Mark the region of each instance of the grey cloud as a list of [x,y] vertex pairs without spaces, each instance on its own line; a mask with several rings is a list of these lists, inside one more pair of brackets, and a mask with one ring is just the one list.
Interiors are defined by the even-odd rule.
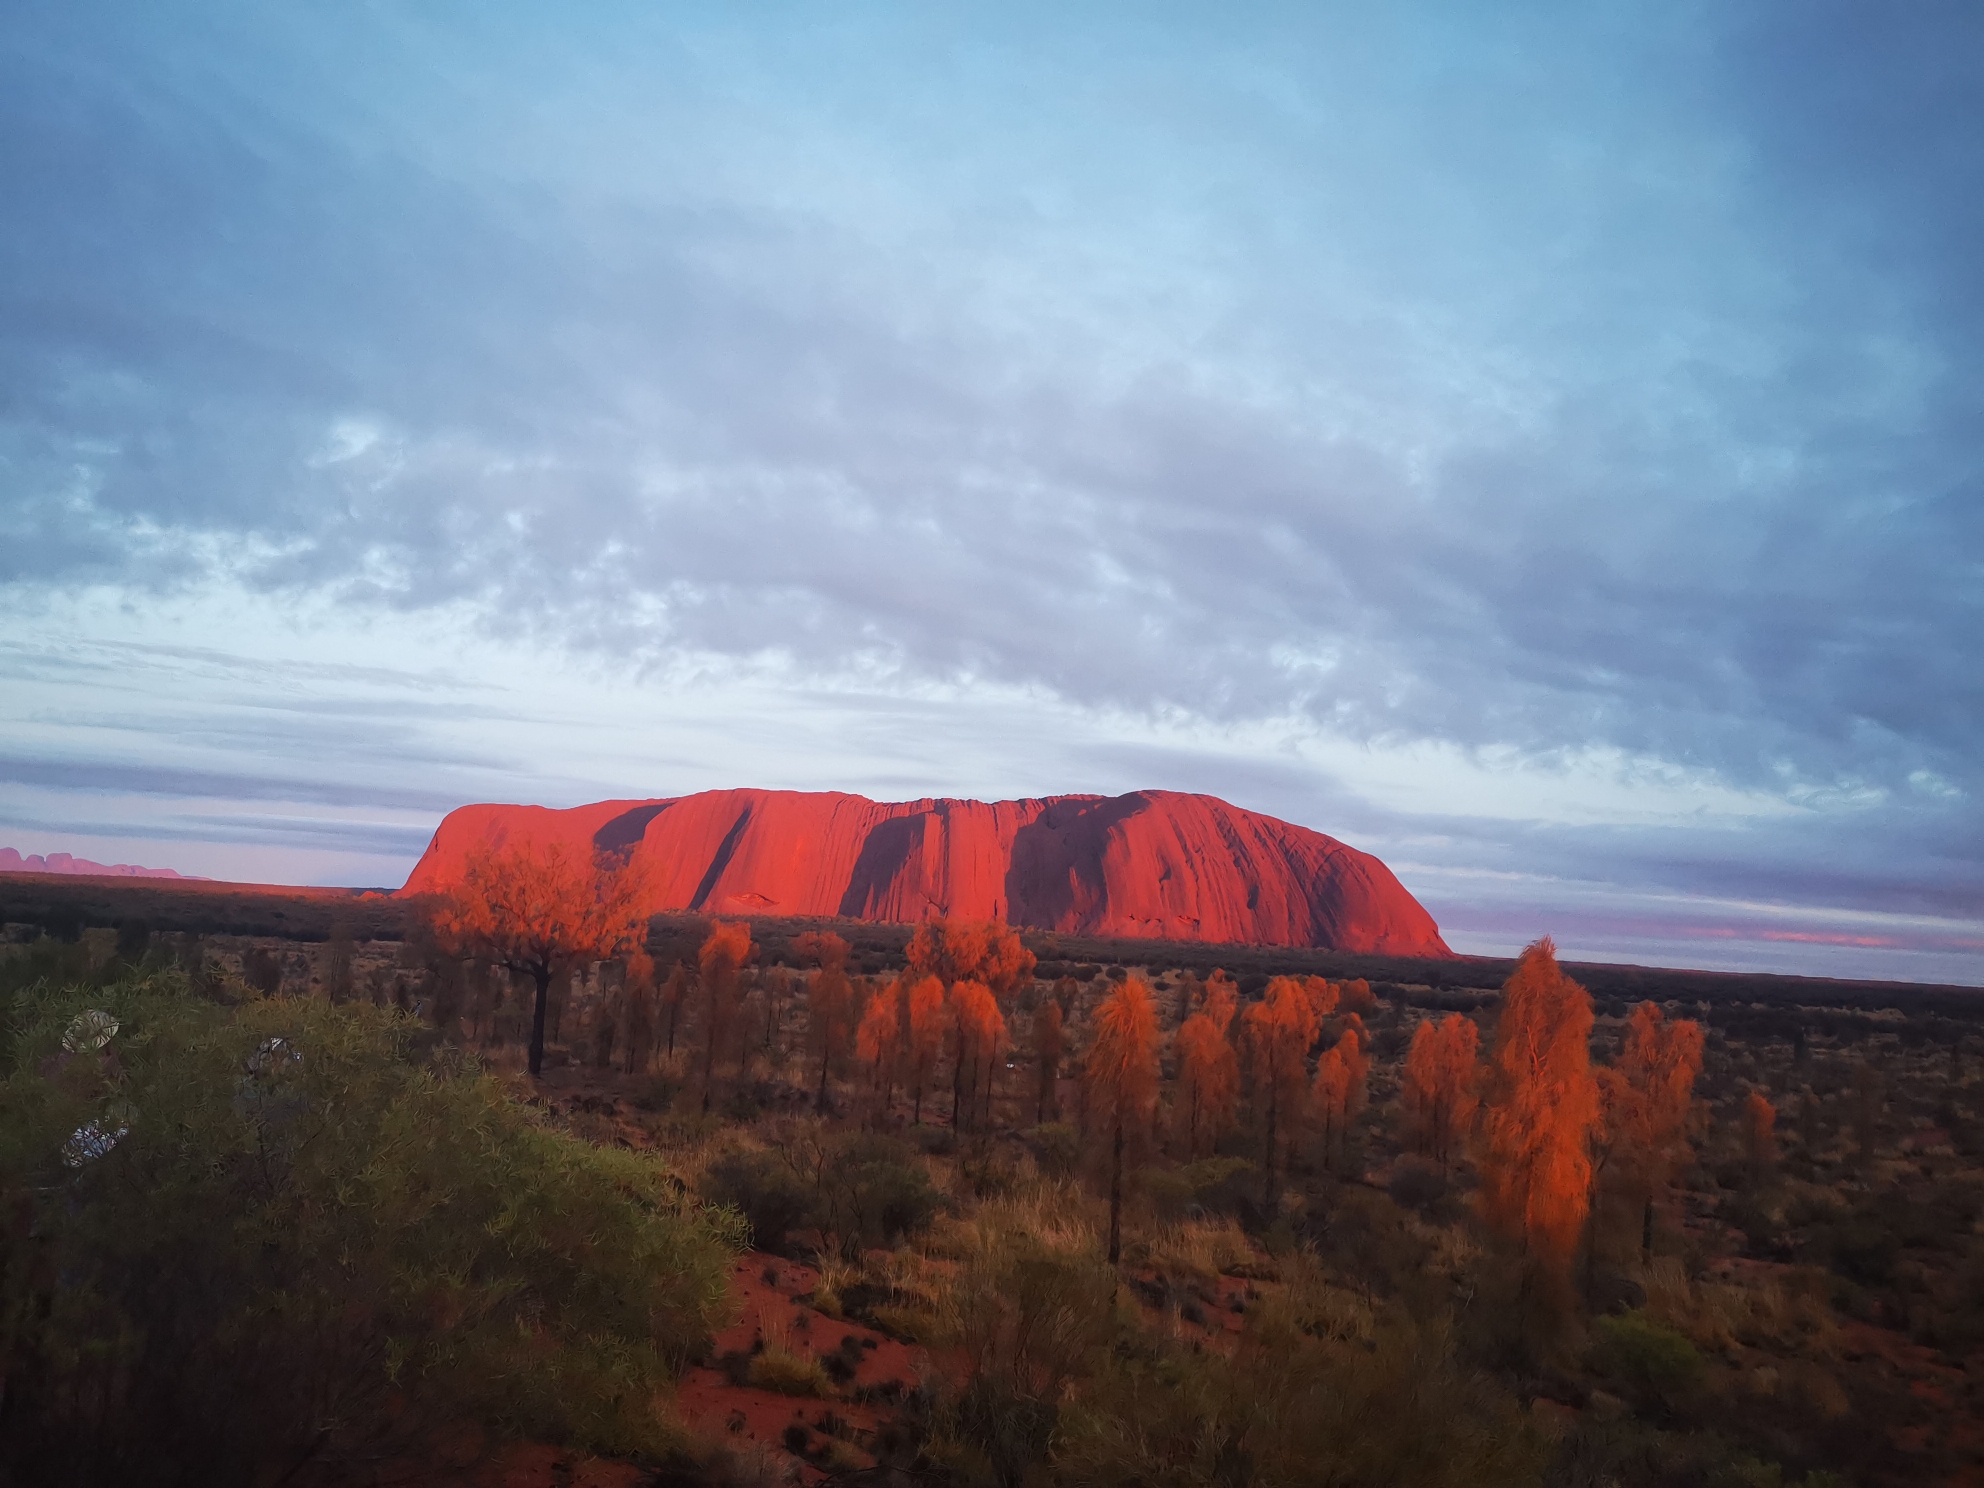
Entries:
[[[0,64],[1,187],[19,208],[0,229],[0,564],[10,585],[191,585],[223,571],[275,592],[327,592],[386,610],[470,601],[490,625],[663,666],[683,653],[789,656],[799,670],[1038,686],[1078,704],[1239,720],[1302,713],[1346,734],[1554,753],[1612,744],[1767,789],[1864,784],[1905,802],[1909,775],[1928,769],[1967,794],[1925,826],[1902,807],[1753,834],[1711,873],[1789,893],[1951,903],[1976,881],[1984,690],[1971,652],[1984,627],[1984,500],[1975,471],[1984,51],[1963,8],[1927,6],[1869,30],[1853,13],[1753,4],[1729,13],[1528,9],[1508,22],[1527,45],[1467,51],[1422,21],[1377,28],[1368,54],[1401,81],[1384,107],[1331,67],[1327,34],[1284,24],[1170,60],[1148,30],[1126,27],[1123,56],[1176,85],[1177,129],[1085,100],[1097,144],[1014,139],[1065,204],[1018,212],[1007,181],[957,140],[1015,110],[994,63],[951,117],[918,115],[908,80],[884,89],[822,148],[927,121],[953,170],[935,168],[905,135],[880,151],[956,254],[937,267],[857,220],[781,203],[781,179],[740,170],[725,196],[663,138],[622,185],[573,187],[465,146],[435,118],[515,120],[466,94],[532,44],[503,20],[349,32],[370,92],[270,23],[104,46],[45,9]],[[1082,195],[1109,179],[1136,223],[1189,223],[1135,257],[1157,279],[1146,318],[1107,322],[1079,251],[1114,251]],[[1523,851],[1663,882],[1722,846],[1561,834],[1523,838]],[[544,61],[546,85],[613,72],[574,35]],[[1059,32],[1039,63],[1049,81],[1097,38]],[[429,100],[418,70],[441,47],[465,59]],[[1863,835],[1879,846],[1837,881],[1803,861],[1848,859]],[[694,109],[725,118],[693,79],[666,71]],[[1014,320],[998,277],[1041,291]],[[1279,801],[1306,789],[1266,774],[1249,784]],[[628,44],[675,68],[645,27]],[[605,123],[652,126],[631,104]],[[738,127],[771,152],[774,125]],[[1412,79],[1437,54],[1439,90]]]
[[338,782],[317,776],[278,778],[209,771],[63,759],[45,760],[0,757],[0,782],[61,790],[105,794],[224,800],[265,800],[347,807],[373,807],[442,813],[462,803],[459,796],[430,790],[401,788],[385,782]]

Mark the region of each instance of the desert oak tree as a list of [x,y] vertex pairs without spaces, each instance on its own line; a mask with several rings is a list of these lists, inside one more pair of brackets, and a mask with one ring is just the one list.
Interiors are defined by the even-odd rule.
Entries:
[[641,866],[604,855],[582,862],[558,842],[544,844],[492,834],[467,853],[460,879],[439,893],[431,909],[435,936],[455,955],[475,956],[531,979],[535,989],[528,1058],[531,1076],[542,1074],[548,994],[553,978],[582,963],[612,958],[643,941],[648,885]]

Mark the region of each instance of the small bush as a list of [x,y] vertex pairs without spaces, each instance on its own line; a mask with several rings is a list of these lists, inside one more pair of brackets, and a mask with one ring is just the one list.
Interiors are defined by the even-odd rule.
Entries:
[[1026,1135],[1026,1143],[1042,1173],[1053,1178],[1064,1178],[1073,1173],[1081,1155],[1080,1133],[1073,1125],[1062,1123],[1047,1123],[1032,1128]]
[[839,1236],[843,1252],[851,1258],[865,1249],[889,1245],[924,1232],[945,1203],[912,1148],[894,1138],[858,1133],[838,1141],[830,1152],[823,1172],[813,1216],[818,1229]]
[[1899,1249],[1898,1238],[1890,1229],[1875,1220],[1860,1218],[1844,1222],[1833,1230],[1830,1238],[1831,1264],[1837,1273],[1861,1285],[1873,1287],[1884,1285],[1892,1276]]
[[1671,1405],[1686,1397],[1701,1382],[1703,1359],[1689,1339],[1635,1311],[1618,1316],[1598,1318],[1594,1321],[1596,1365],[1641,1400]]
[[785,1162],[772,1154],[760,1152],[732,1152],[712,1163],[703,1175],[698,1190],[707,1201],[727,1205],[743,1215],[749,1225],[753,1243],[759,1248],[773,1252],[782,1249],[790,1232],[805,1226],[813,1206],[813,1194]]
[[817,1358],[771,1343],[750,1359],[748,1382],[758,1388],[793,1396],[824,1396],[830,1392],[830,1383],[823,1367]]

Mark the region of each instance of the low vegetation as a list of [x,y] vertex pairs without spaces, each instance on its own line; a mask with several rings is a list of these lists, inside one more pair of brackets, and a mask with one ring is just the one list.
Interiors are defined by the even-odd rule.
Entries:
[[[473,1433],[605,1452],[670,1482],[766,1482],[881,1467],[933,1484],[1527,1484],[1740,1488],[1960,1481],[1984,1462],[1971,1381],[1984,1373],[1984,1105],[1971,1008],[1596,997],[1541,942],[1488,989],[1218,969],[1204,958],[1044,962],[1005,927],[928,923],[883,954],[826,926],[758,941],[749,926],[671,920],[616,958],[513,972],[414,921],[398,943],[94,934],[17,946],[3,963],[0,1470],[17,1482],[356,1481]],[[541,1005],[540,1079],[525,1074]]]

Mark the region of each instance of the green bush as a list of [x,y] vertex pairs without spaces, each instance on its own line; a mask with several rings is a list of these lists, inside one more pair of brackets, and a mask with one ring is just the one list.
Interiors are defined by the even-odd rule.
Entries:
[[1026,1133],[1026,1143],[1042,1173],[1053,1178],[1066,1177],[1073,1173],[1081,1158],[1082,1146],[1079,1130],[1071,1124],[1055,1122],[1038,1125]]
[[777,1153],[738,1150],[718,1159],[705,1171],[699,1190],[706,1199],[735,1209],[748,1221],[755,1245],[764,1250],[781,1251],[794,1231],[813,1228],[836,1238],[850,1259],[867,1247],[885,1245],[922,1232],[944,1205],[943,1196],[932,1186],[914,1148],[893,1137],[856,1133],[829,1139],[808,1164],[812,1171],[807,1177]]
[[815,1213],[817,1227],[839,1238],[843,1251],[852,1257],[863,1249],[891,1244],[924,1232],[944,1205],[943,1196],[934,1188],[914,1149],[898,1139],[874,1134],[854,1134],[838,1140],[831,1149],[822,1176]]
[[1680,1401],[1699,1384],[1703,1370],[1703,1359],[1689,1339],[1636,1311],[1594,1320],[1596,1365],[1641,1400],[1669,1404]]
[[674,1437],[656,1399],[679,1363],[704,1347],[741,1234],[734,1214],[691,1206],[659,1164],[630,1152],[595,1148],[546,1128],[467,1061],[416,1059],[418,1024],[392,1011],[281,999],[228,1009],[195,999],[174,971],[84,992],[34,985],[11,998],[0,1063],[0,1353],[0,1482],[149,1484],[337,1480],[361,1462],[423,1445],[437,1427],[471,1422],[621,1452],[666,1450]]
[[710,1165],[701,1179],[700,1191],[707,1200],[735,1209],[748,1222],[753,1244],[767,1251],[781,1251],[791,1230],[806,1227],[813,1208],[813,1191],[784,1160],[769,1152],[746,1151],[729,1153]]
[[1055,1482],[1094,1488],[1163,1484],[1248,1484],[1255,1488],[1288,1488],[1323,1483],[1352,1488],[1486,1488],[1537,1483],[1549,1449],[1510,1396],[1458,1363],[1443,1325],[1388,1324],[1368,1343],[1334,1337],[1326,1319],[1312,1311],[1307,1285],[1297,1284],[1276,1308],[1251,1309],[1242,1346],[1235,1353],[1110,1350],[1107,1369],[1063,1411],[1055,1436]]

